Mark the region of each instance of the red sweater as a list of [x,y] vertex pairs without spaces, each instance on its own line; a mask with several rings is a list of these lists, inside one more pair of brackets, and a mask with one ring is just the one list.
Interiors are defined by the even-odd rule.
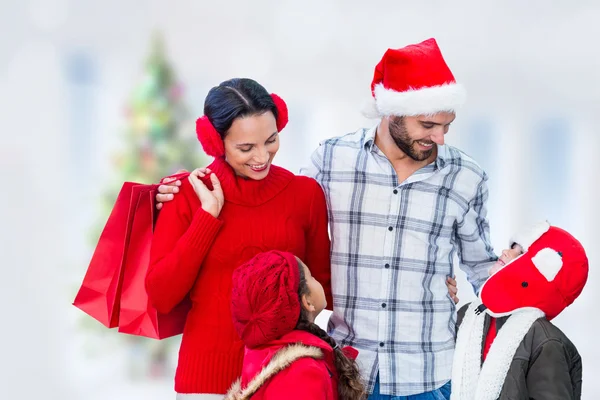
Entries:
[[159,312],[167,313],[189,294],[192,304],[183,335],[175,381],[175,390],[179,393],[205,393],[224,394],[241,372],[244,346],[234,330],[230,310],[230,296],[233,270],[260,252],[274,249],[291,252],[304,261],[325,289],[328,304],[332,305],[330,283],[330,244],[327,227],[327,212],[324,194],[316,181],[307,177],[297,176],[286,170],[273,165],[266,179],[258,181],[244,179],[235,175],[233,169],[220,157],[208,167],[220,178],[226,203],[216,219],[202,209],[198,198],[188,180],[184,178],[180,191],[171,202],[165,204],[155,227],[150,266],[146,280],[146,287],[150,300]]
[[302,358],[294,362],[266,382],[262,382],[260,389],[252,396],[252,400],[303,400],[307,399],[316,400],[338,400],[338,375],[335,367],[333,349],[324,341],[308,332],[295,330],[279,339],[259,348],[246,350],[241,380],[241,385],[244,389],[271,361],[276,353],[284,347],[293,344],[301,343],[307,346],[312,346],[320,349],[323,353],[323,359]]
[[483,355],[482,355],[484,362],[485,360],[493,342],[497,334],[497,329],[496,318],[492,317],[490,319],[490,326],[485,339],[483,351]]

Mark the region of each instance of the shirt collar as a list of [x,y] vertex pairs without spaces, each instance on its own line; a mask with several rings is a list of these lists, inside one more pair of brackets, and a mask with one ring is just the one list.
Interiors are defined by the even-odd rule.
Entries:
[[373,151],[375,138],[376,131],[378,127],[378,124],[371,128],[366,130],[364,138],[364,148],[368,150],[369,151]]
[[437,156],[435,162],[436,169],[443,169],[445,166],[447,162],[447,146],[445,145],[437,145]]

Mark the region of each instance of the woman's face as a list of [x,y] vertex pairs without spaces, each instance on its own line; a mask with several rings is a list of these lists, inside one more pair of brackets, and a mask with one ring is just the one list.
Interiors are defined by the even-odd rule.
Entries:
[[523,249],[520,245],[515,243],[510,249],[503,250],[501,255],[495,265],[491,268],[489,272],[490,276],[492,275],[501,269],[507,264],[519,256],[523,254]]
[[279,141],[275,117],[272,112],[268,111],[260,115],[256,115],[245,117],[235,119],[227,133],[224,140],[225,156],[227,162],[234,170],[237,175],[256,180],[264,179],[268,175],[272,161],[279,148]]

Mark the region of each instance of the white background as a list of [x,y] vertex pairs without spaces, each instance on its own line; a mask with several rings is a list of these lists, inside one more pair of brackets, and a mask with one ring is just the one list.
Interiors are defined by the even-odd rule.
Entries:
[[[490,216],[494,246],[501,251],[510,233],[523,223],[542,217],[573,232],[587,247],[591,270],[587,288],[577,302],[555,321],[577,345],[584,360],[584,399],[595,399],[595,377],[600,376],[600,348],[597,344],[598,318],[598,219],[598,113],[600,102],[600,53],[598,49],[600,7],[594,1],[505,1],[492,4],[476,1],[268,1],[181,1],[0,0],[0,149],[2,193],[0,240],[2,259],[0,281],[0,397],[8,399],[174,399],[171,380],[132,382],[122,377],[127,356],[110,335],[90,336],[76,326],[80,313],[70,305],[77,283],[81,281],[92,250],[85,236],[97,211],[96,200],[112,172],[110,159],[125,125],[123,108],[140,73],[153,29],[163,30],[170,58],[186,88],[187,103],[198,117],[208,88],[234,76],[252,77],[286,99],[290,107],[290,124],[282,136],[282,146],[276,162],[296,172],[321,139],[350,132],[370,123],[361,117],[359,108],[368,95],[373,69],[384,51],[435,36],[451,68],[470,93],[468,103],[446,137],[448,142],[468,152],[488,170],[490,177]],[[460,298],[468,301],[473,294],[459,271]],[[559,135],[545,133],[559,128]],[[472,128],[480,120],[484,128]]]

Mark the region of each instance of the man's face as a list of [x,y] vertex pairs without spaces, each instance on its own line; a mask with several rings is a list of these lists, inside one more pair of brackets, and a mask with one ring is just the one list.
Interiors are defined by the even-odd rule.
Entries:
[[440,145],[444,145],[444,135],[448,132],[450,124],[455,120],[455,113],[441,112],[430,116],[422,116],[400,117],[392,116],[388,117],[389,121],[389,131],[392,138],[400,150],[412,159],[416,161],[423,161],[428,159],[432,154],[436,144]]

